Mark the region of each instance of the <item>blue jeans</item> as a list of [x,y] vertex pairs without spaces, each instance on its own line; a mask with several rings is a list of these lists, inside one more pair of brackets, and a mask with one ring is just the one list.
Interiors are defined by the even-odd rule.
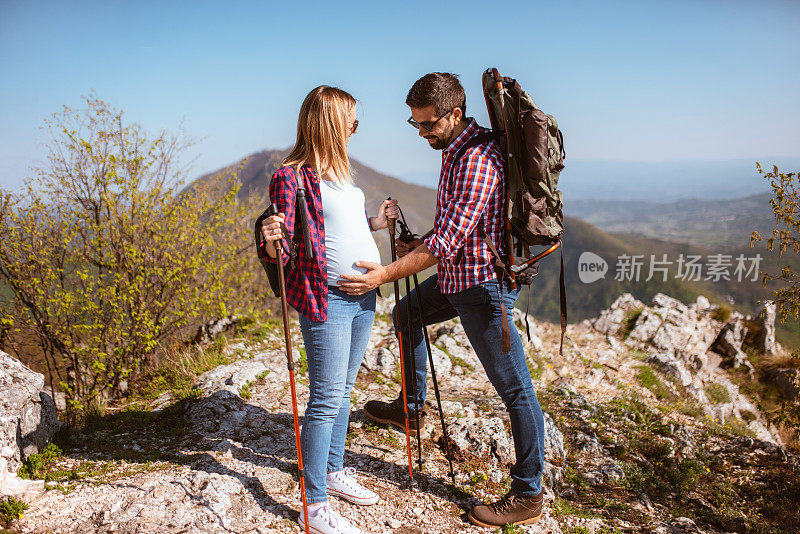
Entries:
[[[544,418],[530,377],[522,342],[511,315],[519,290],[510,291],[507,282],[501,295],[508,315],[502,317],[500,286],[496,280],[485,282],[456,293],[442,294],[438,287],[438,276],[434,275],[420,283],[418,290],[422,300],[426,325],[437,323],[459,316],[466,334],[489,379],[504,403],[509,413],[517,462],[511,469],[512,489],[523,495],[537,495],[541,490],[541,480],[544,458]],[[403,298],[392,312],[395,330],[403,334],[408,408],[423,404],[426,396],[427,350],[424,341],[416,291],[412,290],[409,296]],[[501,353],[501,325],[504,320],[508,321],[511,338],[511,350],[507,353]],[[412,347],[416,371],[417,393],[412,392],[412,372],[408,353]],[[411,333],[409,338],[407,323],[409,299],[411,303]]]
[[343,457],[350,412],[350,393],[368,344],[375,314],[375,290],[359,296],[351,296],[334,287],[329,287],[327,321],[313,321],[300,314],[300,325],[307,356],[310,395],[303,422],[301,434],[307,500],[310,504],[327,501],[326,473],[343,470]]

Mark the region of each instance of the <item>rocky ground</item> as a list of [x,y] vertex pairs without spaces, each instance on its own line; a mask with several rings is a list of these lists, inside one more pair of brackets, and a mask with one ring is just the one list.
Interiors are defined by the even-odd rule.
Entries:
[[[569,326],[562,357],[558,353],[559,326],[532,322],[532,340],[526,344],[530,372],[547,416],[546,511],[539,524],[505,528],[503,532],[580,533],[651,532],[799,532],[800,483],[796,456],[785,448],[748,397],[742,394],[725,366],[746,368],[740,317],[724,318],[704,298],[688,306],[661,294],[647,306],[626,294],[595,320]],[[298,532],[299,495],[291,402],[280,326],[251,325],[205,348],[225,353],[228,362],[201,375],[189,390],[153,393],[147,403],[123,402],[89,421],[83,429],[62,428],[49,449],[25,463],[31,478],[43,478],[47,491],[30,499],[24,517],[11,523],[11,532],[159,532]],[[361,407],[368,398],[391,399],[398,389],[397,346],[388,320],[392,302],[384,299],[353,397],[345,460],[382,499],[376,506],[358,507],[333,498],[333,507],[368,532],[423,533],[490,532],[468,524],[465,513],[473,504],[502,495],[509,486],[508,465],[514,457],[505,408],[489,384],[457,320],[430,327],[448,431],[455,449],[456,485],[450,483],[438,415],[430,381],[429,424],[422,438],[424,465],[409,481],[404,434],[365,420]],[[302,408],[308,395],[299,330],[296,326],[299,401]]]

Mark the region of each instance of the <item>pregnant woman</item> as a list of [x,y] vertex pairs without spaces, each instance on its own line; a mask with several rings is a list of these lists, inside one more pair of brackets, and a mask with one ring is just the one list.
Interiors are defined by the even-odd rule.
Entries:
[[[280,213],[266,219],[262,227],[265,251],[274,262],[278,259],[274,241],[282,238],[280,224],[284,223],[292,238],[300,207],[295,201],[299,183],[306,190],[308,227],[313,254],[306,250],[301,237],[296,261],[286,280],[287,301],[298,313],[307,356],[310,394],[301,435],[310,531],[319,534],[358,534],[362,531],[337,514],[328,504],[327,495],[336,495],[358,505],[371,505],[379,500],[379,495],[358,483],[353,468],[343,468],[343,457],[350,410],[350,393],[367,346],[375,314],[375,290],[359,296],[350,296],[336,287],[342,274],[362,274],[364,270],[353,266],[356,261],[365,260],[380,263],[380,255],[370,232],[387,227],[387,217],[398,217],[396,201],[384,201],[375,217],[365,217],[365,195],[353,182],[347,150],[349,138],[358,128],[355,99],[342,89],[321,85],[310,92],[302,104],[298,121],[296,144],[272,178],[269,187],[271,200]],[[284,252],[281,262],[286,265],[288,257]],[[291,244],[283,240],[283,251]],[[302,513],[299,524],[304,527]]]

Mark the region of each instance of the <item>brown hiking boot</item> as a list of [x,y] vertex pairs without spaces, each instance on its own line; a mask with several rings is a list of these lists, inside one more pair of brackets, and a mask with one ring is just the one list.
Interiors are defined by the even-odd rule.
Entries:
[[[404,412],[402,398],[398,398],[390,402],[384,402],[373,400],[367,402],[364,406],[364,414],[370,419],[376,422],[393,425],[405,433],[405,425]],[[417,433],[416,418],[413,409],[409,409],[409,434],[415,437]],[[425,428],[426,412],[424,408],[419,410],[419,421],[422,431]]]
[[508,524],[516,525],[534,523],[542,517],[543,497],[543,491],[535,496],[526,497],[510,491],[497,502],[487,505],[480,505],[475,507],[469,512],[468,517],[472,523],[480,526],[496,528]]

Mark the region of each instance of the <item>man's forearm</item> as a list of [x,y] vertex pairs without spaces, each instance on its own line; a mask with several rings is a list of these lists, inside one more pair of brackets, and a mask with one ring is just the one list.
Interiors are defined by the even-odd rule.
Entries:
[[423,243],[403,257],[388,265],[385,269],[387,279],[382,283],[390,283],[404,278],[421,271],[438,263],[438,259],[431,253],[426,244]]

